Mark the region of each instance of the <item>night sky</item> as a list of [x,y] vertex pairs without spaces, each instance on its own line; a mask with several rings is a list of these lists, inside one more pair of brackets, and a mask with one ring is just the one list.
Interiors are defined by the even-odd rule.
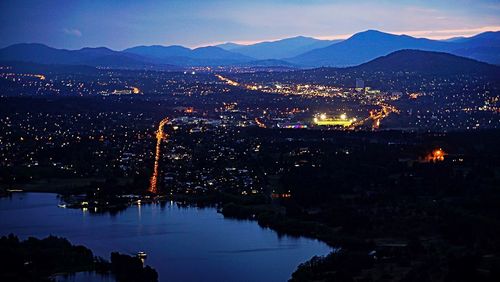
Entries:
[[177,44],[193,47],[230,41],[244,43],[277,39],[300,35],[311,36],[319,38],[344,38],[354,33],[368,29],[374,29],[395,33],[403,33],[415,36],[434,38],[445,38],[464,35],[468,36],[488,30],[500,30],[500,0],[382,1],[360,1],[292,0],[258,0],[246,1],[232,0],[167,0],[131,1],[127,0],[87,1],[56,0],[50,1],[2,0],[0,4],[0,47],[23,42],[36,42],[59,48],[75,49],[87,46],[91,47],[104,46],[118,50],[137,45],[148,45],[157,44],[168,45]]

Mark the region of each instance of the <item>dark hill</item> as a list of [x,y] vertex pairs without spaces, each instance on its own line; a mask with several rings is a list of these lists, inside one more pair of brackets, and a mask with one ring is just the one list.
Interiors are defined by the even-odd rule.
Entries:
[[355,67],[352,69],[371,72],[377,71],[394,72],[402,71],[407,72],[414,72],[430,74],[455,74],[459,73],[472,74],[490,74],[499,73],[500,67],[481,62],[475,60],[441,52],[435,52],[416,50],[400,50]]

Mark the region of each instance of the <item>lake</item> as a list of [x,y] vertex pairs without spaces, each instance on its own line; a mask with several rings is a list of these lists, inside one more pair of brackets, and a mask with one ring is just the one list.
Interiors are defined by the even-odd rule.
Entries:
[[44,193],[16,193],[9,197],[0,198],[0,235],[13,233],[24,239],[29,236],[41,238],[50,235],[54,235],[67,238],[74,244],[80,244],[89,248],[97,255],[109,259],[110,252],[117,251],[133,255],[140,251],[148,253],[146,263],[157,270],[161,281],[287,281],[298,265],[316,255],[325,255],[332,251],[330,247],[317,240],[279,235],[270,229],[260,227],[256,221],[226,219],[213,208],[180,207],[171,201],[165,205],[155,204],[130,207],[114,215],[108,213],[94,214],[78,209],[67,209],[58,207],[59,200],[56,194]]

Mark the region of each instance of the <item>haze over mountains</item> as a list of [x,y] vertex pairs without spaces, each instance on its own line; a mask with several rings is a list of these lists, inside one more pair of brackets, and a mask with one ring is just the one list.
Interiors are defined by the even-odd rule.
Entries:
[[123,50],[124,53],[137,55],[166,64],[173,64],[183,66],[204,66],[227,65],[235,64],[252,61],[254,59],[241,54],[228,51],[218,47],[212,46],[202,47],[194,49],[190,49],[182,46],[162,46],[157,45],[153,46],[139,46]]
[[86,65],[100,67],[142,69],[175,69],[180,67],[203,66],[276,66],[299,67],[342,67],[358,65],[400,50],[409,49],[444,52],[485,62],[500,65],[500,32],[485,32],[469,38],[456,38],[441,41],[422,38],[416,38],[405,35],[396,35],[373,30],[369,30],[355,34],[346,40],[338,41],[321,40],[302,36],[267,42],[263,42],[250,45],[242,45],[231,43],[190,49],[182,46],[138,46],[120,51],[116,51],[106,48],[85,48],[78,50],[68,50],[51,48],[42,44],[15,44],[0,50],[0,61],[15,61],[48,64],[75,65]]
[[249,45],[241,45],[233,43],[227,43],[216,46],[218,47],[258,59],[282,59],[294,57],[309,51],[320,48],[326,47],[335,43],[342,41],[343,40],[322,40],[310,37],[298,36],[296,37],[288,38],[275,41],[267,41]]

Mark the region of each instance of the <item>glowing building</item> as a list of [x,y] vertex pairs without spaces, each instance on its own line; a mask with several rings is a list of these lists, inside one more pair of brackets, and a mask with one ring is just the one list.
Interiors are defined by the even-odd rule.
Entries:
[[315,125],[324,126],[335,126],[350,127],[355,121],[356,123],[356,118],[348,118],[346,114],[342,114],[337,118],[329,118],[326,114],[322,114],[316,115],[313,120],[313,121]]

